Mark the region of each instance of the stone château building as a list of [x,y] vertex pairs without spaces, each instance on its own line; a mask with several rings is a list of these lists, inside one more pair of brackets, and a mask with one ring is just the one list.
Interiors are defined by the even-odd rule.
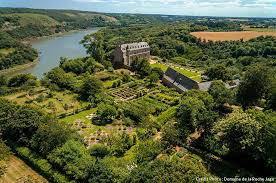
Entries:
[[148,43],[144,42],[140,42],[138,43],[134,43],[118,45],[114,51],[113,56],[113,63],[115,67],[125,67],[129,68],[131,67],[134,60],[138,58],[144,58],[149,59],[150,55],[150,47]]

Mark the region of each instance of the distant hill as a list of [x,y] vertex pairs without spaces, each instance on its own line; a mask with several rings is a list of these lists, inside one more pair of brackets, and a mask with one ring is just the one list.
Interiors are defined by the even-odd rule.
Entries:
[[79,29],[85,29],[91,27],[99,27],[111,25],[116,25],[118,22],[118,20],[112,16],[107,15],[99,13],[82,11],[66,10],[46,10],[38,9],[16,8],[0,8],[0,30],[6,32],[15,38],[22,39],[42,36],[49,35],[56,33]]

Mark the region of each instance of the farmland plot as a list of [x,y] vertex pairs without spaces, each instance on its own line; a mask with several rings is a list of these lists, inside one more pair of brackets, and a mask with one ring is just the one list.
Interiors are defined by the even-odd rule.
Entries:
[[250,31],[235,31],[231,32],[192,32],[191,35],[192,35],[203,40],[210,41],[237,41],[242,39],[246,41],[247,41],[254,38],[262,36],[276,36],[276,32],[268,32]]

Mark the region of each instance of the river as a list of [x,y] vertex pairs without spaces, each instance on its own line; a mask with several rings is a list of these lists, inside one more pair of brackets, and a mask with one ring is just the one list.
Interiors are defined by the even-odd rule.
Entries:
[[79,43],[83,38],[85,35],[93,33],[98,31],[100,29],[98,28],[93,28],[93,29],[78,31],[66,33],[58,36],[52,36],[44,38],[42,38],[31,43],[33,48],[37,49],[39,53],[39,61],[36,65],[21,72],[22,73],[30,73],[38,77],[38,78],[42,78],[44,73],[46,73],[52,69],[58,66],[59,66],[60,57],[74,58],[87,56],[85,48],[80,44]]

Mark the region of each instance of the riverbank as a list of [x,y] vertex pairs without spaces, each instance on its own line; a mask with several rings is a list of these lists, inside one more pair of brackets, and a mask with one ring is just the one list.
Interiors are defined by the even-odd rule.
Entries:
[[6,75],[10,77],[15,75],[23,71],[24,70],[28,69],[35,66],[35,65],[39,63],[39,57],[32,62],[27,63],[22,65],[18,65],[8,69],[0,70],[0,75]]
[[76,30],[68,32],[56,34],[49,36],[40,37],[29,41],[31,47],[35,49],[39,52],[39,63],[38,61],[18,66],[6,70],[0,71],[0,74],[4,74],[13,75],[23,73],[30,73],[39,78],[39,79],[43,77],[45,72],[46,73],[52,69],[59,66],[59,62],[61,57],[74,58],[83,57],[87,56],[86,50],[80,43],[84,36],[91,33],[96,32],[102,28],[93,28],[80,31],[81,30]]
[[63,32],[55,33],[54,33],[50,35],[38,37],[27,38],[27,39],[22,40],[22,43],[27,44],[31,44],[41,40],[46,39],[57,37],[64,36],[64,35],[76,33],[82,31],[88,31],[94,29],[101,29],[105,27],[90,27],[92,28],[82,29],[72,30]]

